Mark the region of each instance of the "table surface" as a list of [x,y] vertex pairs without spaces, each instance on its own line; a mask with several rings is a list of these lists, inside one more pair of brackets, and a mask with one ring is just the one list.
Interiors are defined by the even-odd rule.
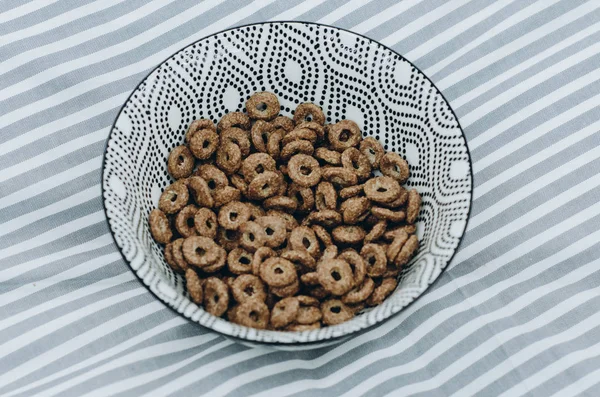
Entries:
[[[600,395],[600,22],[600,0],[423,0],[240,1],[46,0],[0,0],[0,305],[0,396],[211,395],[307,395],[545,396]],[[105,141],[119,108],[141,79],[169,54],[206,35],[236,25],[269,20],[296,20],[327,23],[362,33],[393,48],[420,67],[446,95],[464,128],[473,159],[475,188],[471,219],[459,252],[433,288],[407,310],[379,326],[341,345],[313,351],[282,352],[244,347],[179,318],[142,287],[119,255],[105,222],[100,193],[100,170]]]

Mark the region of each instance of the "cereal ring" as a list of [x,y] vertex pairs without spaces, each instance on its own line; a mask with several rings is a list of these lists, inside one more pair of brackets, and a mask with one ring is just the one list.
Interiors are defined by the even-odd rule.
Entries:
[[312,143],[306,140],[296,140],[288,143],[284,146],[280,153],[280,160],[285,161],[289,160],[293,156],[297,154],[303,154],[311,156],[314,152],[314,148]]
[[252,274],[259,276],[260,274],[260,268],[262,264],[267,258],[271,258],[277,255],[275,251],[268,247],[259,247],[254,253],[251,266],[252,270]]
[[254,146],[257,151],[262,152],[267,152],[267,145],[270,137],[275,131],[273,125],[265,121],[259,120],[252,126],[251,133],[251,139]]
[[223,248],[219,246],[216,246],[217,254],[217,259],[213,264],[200,268],[201,271],[205,273],[214,273],[219,271],[223,269],[226,265],[227,251]]
[[237,189],[233,187],[229,186],[225,186],[224,188],[218,189],[213,192],[214,204],[215,207],[218,208],[229,203],[233,201],[240,201],[241,197],[241,192]]
[[340,198],[344,199],[348,199],[348,198],[357,196],[363,193],[363,185],[354,185],[356,186],[351,186],[341,189],[339,193]]
[[384,278],[379,286],[375,288],[373,292],[366,301],[367,305],[372,306],[381,304],[395,289],[397,285],[397,279],[389,277],[391,278]]
[[207,129],[212,130],[216,132],[216,128],[212,120],[202,118],[196,120],[191,123],[186,133],[185,140],[186,143],[189,143],[192,136],[197,132],[201,130]]
[[200,176],[193,176],[188,179],[188,186],[189,192],[196,203],[201,207],[212,208],[214,204],[214,200],[207,182]]
[[354,286],[361,285],[365,278],[366,274],[366,265],[364,259],[353,249],[349,249],[341,253],[337,258],[345,261],[349,264],[351,268],[353,273],[354,282]]
[[361,250],[360,254],[365,261],[367,275],[371,277],[378,277],[382,275],[386,270],[387,264],[387,258],[385,249],[381,245],[370,243],[364,245]]
[[382,220],[377,223],[377,224],[373,226],[371,230],[365,237],[364,242],[368,244],[373,242],[382,237],[385,232],[387,228],[387,222],[386,220]]
[[239,146],[231,142],[222,142],[217,151],[216,158],[216,163],[219,168],[227,175],[231,175],[238,171],[242,164],[242,157],[241,150]]
[[243,130],[250,130],[251,125],[251,121],[249,117],[245,113],[239,112],[231,112],[224,115],[219,122],[217,126],[218,131],[223,131],[235,127],[239,128]]
[[302,122],[296,126],[296,129],[302,129],[304,128],[309,129],[315,132],[318,141],[322,141],[324,139],[325,135],[325,131],[324,126],[320,124],[312,121],[310,122]]
[[380,205],[385,207],[388,208],[396,208],[401,206],[405,204],[408,198],[408,192],[401,185],[400,188],[400,192],[398,196],[394,201],[387,203],[379,203]]
[[271,313],[271,325],[275,328],[281,328],[289,324],[296,319],[300,306],[297,298],[293,297],[289,297],[283,299],[275,304]]
[[340,259],[327,259],[329,260],[321,261],[317,266],[317,271],[319,282],[325,289],[334,295],[341,296],[354,287],[354,279],[352,271],[349,264],[345,261]]
[[294,200],[297,204],[296,210],[300,212],[308,212],[312,210],[315,204],[315,200],[313,192],[310,188],[302,187],[293,183],[288,189],[288,196]]
[[188,144],[190,150],[194,157],[201,160],[205,160],[210,158],[217,149],[219,145],[219,136],[214,130],[208,129],[204,129],[198,131],[191,136]]
[[153,238],[159,243],[168,244],[174,236],[170,227],[169,221],[164,212],[159,209],[155,209],[150,212],[149,219],[150,231]]
[[225,250],[230,251],[238,247],[240,234],[239,231],[229,230],[224,229],[220,228],[217,232],[217,243],[225,249]]
[[247,300],[253,299],[264,302],[266,298],[266,291],[264,283],[260,279],[259,277],[249,274],[242,274],[234,279],[231,290],[233,297],[236,301],[241,303]]
[[373,169],[378,169],[380,164],[381,159],[385,153],[384,149],[379,141],[372,137],[368,137],[360,142],[359,150],[362,154],[366,156]]
[[421,202],[421,197],[416,189],[411,189],[408,193],[408,202],[406,212],[407,212],[406,217],[406,221],[410,224],[414,224],[417,218],[418,214],[420,210]]
[[337,207],[337,193],[334,187],[330,182],[322,181],[317,186],[315,194],[315,204],[316,208],[320,211],[325,210],[335,210]]
[[325,299],[331,295],[332,294],[320,285],[317,286],[312,288],[308,290],[308,294],[312,297],[313,297],[319,300]]
[[270,92],[259,92],[252,95],[246,102],[246,110],[250,118],[254,120],[263,120],[267,121],[272,120],[278,116],[280,109],[280,105],[277,96]]
[[281,196],[285,196],[287,191],[288,185],[288,184],[284,175],[280,170],[276,171],[276,172],[280,177],[281,182],[280,187],[277,192],[277,195]]
[[338,186],[342,187],[346,187],[358,184],[358,178],[356,173],[351,170],[347,168],[341,167],[332,167],[323,169],[322,174],[322,178]]
[[288,244],[294,250],[299,250],[306,251],[313,257],[319,256],[320,248],[317,239],[313,230],[306,226],[299,226],[291,231]]
[[322,319],[322,314],[320,308],[312,306],[300,306],[296,317],[295,322],[299,324],[306,325],[316,323]]
[[267,216],[275,216],[279,218],[284,222],[286,230],[289,231],[293,230],[294,228],[298,227],[298,223],[296,219],[295,219],[293,215],[280,211],[272,210],[267,211]]
[[170,267],[175,271],[179,273],[181,272],[181,270],[175,261],[173,255],[173,244],[171,243],[167,243],[164,249],[164,256],[165,260]]
[[386,254],[387,257],[390,262],[393,262],[408,239],[408,235],[405,231],[401,230],[396,235],[393,241],[387,249]]
[[311,228],[315,233],[315,234],[325,247],[331,246],[333,243],[332,239],[330,235],[325,228],[320,225],[312,225]]
[[371,213],[380,219],[385,219],[392,222],[402,222],[405,218],[405,211],[393,211],[389,209],[385,208],[377,207],[371,207]]
[[345,150],[344,151],[341,156],[341,160],[343,167],[347,168],[354,172],[357,176],[359,180],[364,180],[370,177],[371,175],[372,168],[370,163],[366,156],[361,153],[358,149],[352,147]]
[[337,257],[338,253],[338,247],[334,245],[330,245],[325,248],[322,255],[319,261],[323,261],[329,259],[333,259]]
[[217,236],[217,217],[214,212],[207,208],[201,208],[196,211],[194,218],[194,226],[198,234],[201,236],[213,239]]
[[312,187],[319,183],[321,176],[321,170],[317,160],[310,156],[303,154],[296,154],[288,161],[289,177],[297,184],[304,187]]
[[370,277],[366,277],[363,282],[353,289],[344,295],[341,299],[343,303],[348,304],[352,304],[362,302],[366,300],[372,293],[375,287],[375,283]]
[[393,178],[399,182],[400,184],[404,184],[408,179],[410,175],[408,163],[401,156],[396,153],[392,152],[388,152],[381,158],[380,165],[380,171],[385,175]]
[[209,277],[204,282],[204,310],[211,314],[218,317],[222,316],[227,310],[229,303],[229,293],[228,286],[221,280],[215,277]]
[[365,182],[364,189],[365,194],[370,200],[378,202],[388,203],[397,199],[400,194],[400,186],[397,181],[389,177],[384,176],[372,178]]
[[312,286],[319,285],[319,282],[317,272],[310,272],[308,273],[302,274],[300,277],[301,282],[305,285]]
[[332,236],[334,240],[340,243],[352,244],[356,244],[364,240],[366,233],[361,227],[357,226],[350,226],[347,225],[334,228],[332,232]]
[[331,148],[342,153],[347,148],[356,146],[360,143],[362,136],[359,128],[357,124],[350,120],[342,120],[335,124],[328,126],[328,139],[331,145]]
[[229,179],[232,185],[241,192],[241,193],[244,197],[247,193],[247,190],[248,186],[244,179],[241,175],[237,174],[232,174]]
[[303,272],[307,269],[315,269],[316,265],[315,259],[306,251],[300,250],[289,250],[282,253],[281,257],[291,262],[295,265],[297,270],[302,270]]
[[197,304],[201,304],[203,300],[203,294],[202,281],[194,270],[190,268],[188,268],[185,273],[186,287],[192,301]]
[[247,206],[243,203],[239,201],[233,201],[228,203],[221,207],[219,211],[218,220],[219,225],[224,228],[230,230],[237,230],[240,226],[242,224],[248,221],[250,217],[250,212]]
[[256,250],[264,245],[266,239],[265,232],[262,226],[257,223],[252,221],[248,221],[240,226],[239,230],[241,234],[239,241],[241,246],[251,252],[255,252]]
[[313,306],[318,307],[321,305],[320,304],[319,300],[313,297],[306,295],[298,295],[296,297],[301,305],[306,306]]
[[281,129],[277,129],[271,133],[268,137],[266,148],[266,152],[274,159],[277,160],[280,158],[280,154],[282,150],[283,144],[283,139],[286,133]]
[[265,215],[265,211],[260,207],[256,205],[249,202],[245,202],[246,206],[249,208],[250,214],[250,220],[255,220],[260,217]]
[[297,128],[286,134],[282,141],[285,148],[290,142],[299,141],[303,140],[311,143],[311,146],[316,144],[317,136],[316,132],[310,129],[306,128],[300,129]]
[[239,128],[234,127],[229,129],[222,131],[220,135],[220,139],[221,143],[230,142],[236,144],[240,148],[242,156],[245,157],[250,154],[251,146],[250,140],[247,132]]
[[199,167],[195,173],[198,176],[205,180],[212,194],[215,190],[223,188],[229,185],[228,179],[224,172],[219,169],[213,165],[208,164],[204,164]]
[[188,237],[192,236],[197,235],[194,222],[195,216],[199,208],[192,204],[185,207],[176,215],[175,220],[175,226],[180,235],[184,237]]
[[354,316],[354,312],[340,300],[336,299],[331,299],[321,304],[321,309],[323,317],[323,322],[327,325],[334,325],[342,323],[349,320]]
[[288,132],[294,129],[294,124],[293,120],[288,117],[284,116],[279,116],[272,120],[271,123],[275,129],[281,129],[285,131],[286,132]]
[[325,116],[322,109],[314,103],[302,103],[297,106],[294,112],[293,121],[297,125],[303,122],[314,122],[320,125],[324,125],[325,121]]
[[342,223],[342,215],[337,212],[333,210],[323,210],[311,213],[304,219],[303,224],[309,225],[314,223],[319,224],[325,227],[331,228],[336,226]]
[[419,247],[419,243],[418,239],[416,235],[411,235],[406,242],[402,247],[402,248],[396,257],[395,256],[394,262],[398,268],[408,263],[411,258],[418,248]]
[[230,251],[227,257],[227,265],[229,270],[233,273],[238,275],[243,274],[252,273],[252,267],[253,255],[247,251],[242,248],[238,247]]
[[216,263],[219,255],[218,247],[211,238],[200,236],[191,236],[184,240],[182,247],[183,256],[188,263],[201,267],[212,265]]
[[177,266],[180,272],[185,272],[189,268],[189,264],[184,257],[182,247],[184,240],[182,237],[173,241],[172,246],[172,253],[173,259]]
[[356,223],[362,220],[364,220],[363,216],[364,214],[365,219],[369,212],[370,206],[370,201],[365,197],[351,197],[343,203],[340,209],[343,215],[344,223],[351,225]]
[[286,196],[282,196],[278,195],[279,196],[274,196],[264,200],[263,203],[263,208],[267,209],[271,209],[289,212],[292,213],[296,210],[297,206],[297,201],[291,198]]
[[275,160],[269,155],[265,153],[254,153],[249,156],[243,161],[242,168],[242,173],[246,182],[250,183],[259,175],[267,171],[277,171]]
[[284,221],[280,217],[274,216],[262,216],[257,218],[256,217],[256,222],[264,229],[265,239],[264,243],[267,247],[274,248],[281,246],[285,242],[287,238],[287,233]]
[[189,200],[189,192],[187,187],[185,184],[176,182],[167,187],[163,192],[160,197],[158,205],[158,208],[166,214],[173,214],[181,210],[185,206],[186,206]]
[[298,324],[292,324],[288,325],[285,329],[286,331],[295,332],[300,332],[313,330],[321,328],[320,322],[314,322],[316,323],[306,325]]
[[189,177],[193,170],[195,162],[193,155],[187,147],[183,145],[174,148],[171,152],[168,159],[168,171],[171,176],[175,179],[179,179]]
[[341,165],[341,155],[339,152],[325,148],[326,147],[320,147],[315,149],[314,153],[314,157],[328,164],[335,166]]
[[273,257],[265,259],[260,268],[260,278],[271,287],[283,287],[292,284],[298,277],[295,267],[293,263],[283,258]]
[[291,284],[286,286],[280,287],[271,287],[270,290],[273,294],[281,298],[284,298],[296,295],[299,292],[300,288],[300,283],[298,278],[296,278],[296,280]]
[[259,175],[249,183],[247,195],[250,200],[262,200],[277,194],[282,184],[282,179],[280,175],[275,172],[269,171],[265,171]]

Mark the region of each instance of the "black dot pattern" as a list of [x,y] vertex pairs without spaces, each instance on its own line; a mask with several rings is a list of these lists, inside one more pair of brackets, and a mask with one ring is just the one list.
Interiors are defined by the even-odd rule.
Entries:
[[[382,320],[412,301],[434,281],[449,262],[459,243],[469,213],[472,185],[470,160],[465,140],[455,115],[441,94],[425,75],[398,54],[379,44],[361,36],[334,28],[315,24],[274,22],[235,28],[203,39],[176,53],[151,73],[137,88],[124,106],[111,133],[104,159],[103,192],[109,223],[118,245],[136,273],[153,292],[172,307],[197,322],[236,336],[264,341],[293,341],[326,339],[351,332]],[[164,260],[161,248],[152,240],[147,225],[147,214],[156,206],[160,193],[172,181],[167,171],[166,161],[171,150],[183,142],[186,129],[193,120],[202,117],[217,121],[228,112],[243,111],[245,102],[255,91],[273,91],[280,98],[281,114],[291,117],[296,106],[304,102],[314,102],[323,108],[328,124],[350,118],[358,123],[364,135],[378,138],[387,150],[398,152],[410,162],[411,176],[408,185],[419,190],[423,199],[418,226],[421,243],[419,254],[403,271],[397,291],[383,304],[344,324],[310,332],[308,336],[250,330],[213,317],[199,309],[186,298],[181,278],[173,273]]]

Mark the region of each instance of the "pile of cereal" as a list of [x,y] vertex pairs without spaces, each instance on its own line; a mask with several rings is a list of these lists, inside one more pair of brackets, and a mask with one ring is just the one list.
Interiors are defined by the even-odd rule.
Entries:
[[[378,141],[371,137],[363,139],[357,124],[347,119],[326,126],[322,108],[310,103],[299,104],[292,119],[279,115],[280,105],[276,95],[266,92],[253,94],[246,103],[247,114],[240,112],[227,113],[216,126],[211,120],[199,119],[191,124],[185,138],[186,144],[173,148],[168,160],[168,169],[175,182],[164,190],[157,209],[151,211],[149,219],[151,233],[157,242],[165,244],[164,257],[174,271],[184,274],[189,297],[208,312],[246,326],[262,329],[297,331],[314,329],[347,321],[366,306],[379,305],[396,288],[399,271],[414,255],[419,245],[414,226],[422,201],[416,190],[407,191],[402,186],[410,176],[407,161],[396,153],[386,152]],[[373,176],[374,170],[379,170],[383,176]]]

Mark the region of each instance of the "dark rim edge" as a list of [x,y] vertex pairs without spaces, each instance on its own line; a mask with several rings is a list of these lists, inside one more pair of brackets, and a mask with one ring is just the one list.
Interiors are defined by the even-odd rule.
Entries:
[[[331,25],[308,21],[290,20],[279,20],[275,21],[258,22],[234,26],[208,35],[186,45],[170,55],[149,71],[134,88],[121,107],[110,128],[105,144],[101,168],[100,181],[103,211],[114,244],[125,262],[138,281],[156,298],[165,306],[178,315],[205,329],[209,329],[213,332],[220,334],[224,337],[238,340],[249,343],[270,346],[282,345],[287,346],[298,344],[307,346],[350,337],[355,337],[381,324],[391,317],[411,306],[430,290],[440,278],[459,250],[463,241],[471,215],[473,204],[474,178],[472,158],[465,133],[457,114],[443,93],[423,71],[413,63],[395,50],[362,34],[354,32],[348,29],[338,27]],[[390,51],[406,61],[423,75],[440,94],[448,106],[456,120],[464,141],[468,158],[471,183],[469,207],[467,213],[466,221],[458,243],[452,255],[442,268],[440,274],[415,298],[396,312],[371,325],[353,332],[320,340],[304,342],[295,341],[289,342],[269,342],[252,340],[226,334],[212,328],[207,327],[190,319],[165,302],[150,289],[133,269],[116,241],[115,234],[110,224],[104,196],[104,176],[108,146],[110,140],[117,121],[132,96],[154,71],[185,48],[189,47],[209,38],[231,30],[252,26],[265,25],[278,23],[315,25],[340,30],[361,37]],[[340,344],[345,340],[339,340]]]

